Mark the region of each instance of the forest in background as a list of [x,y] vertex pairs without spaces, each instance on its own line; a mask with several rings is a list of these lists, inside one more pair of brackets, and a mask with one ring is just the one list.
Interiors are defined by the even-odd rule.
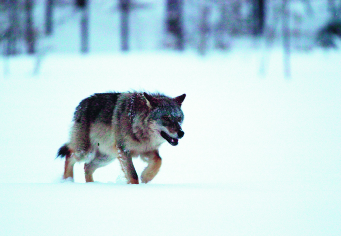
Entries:
[[[217,0],[166,0],[160,1],[150,0],[10,0],[0,0],[0,51],[2,55],[35,54],[47,53],[46,47],[42,46],[42,42],[47,42],[65,28],[72,28],[71,24],[77,24],[78,30],[74,30],[74,34],[80,35],[77,44],[78,52],[86,53],[96,50],[90,46],[95,34],[100,35],[99,27],[108,32],[113,32],[110,39],[118,46],[114,47],[108,46],[106,51],[130,51],[135,49],[131,42],[132,40],[139,41],[138,50],[182,50],[192,49],[203,55],[213,50],[227,51],[234,47],[235,43],[244,38],[257,39],[262,39],[269,45],[279,42],[287,50],[309,50],[317,46],[321,46],[325,48],[336,48],[337,44],[334,39],[341,37],[341,25],[340,21],[341,1],[337,0],[277,0],[273,1],[259,0],[235,0],[231,1]],[[154,37],[140,37],[141,33],[134,33],[134,29],[137,32],[145,32],[158,36]],[[95,24],[98,15],[103,15],[102,22]],[[62,40],[55,40],[56,45]],[[97,15],[93,13],[97,11]]]

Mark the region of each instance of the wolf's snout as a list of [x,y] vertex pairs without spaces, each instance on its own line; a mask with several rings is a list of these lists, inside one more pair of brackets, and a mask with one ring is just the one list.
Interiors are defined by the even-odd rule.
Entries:
[[184,132],[181,130],[179,131],[178,132],[178,138],[182,138],[184,136]]

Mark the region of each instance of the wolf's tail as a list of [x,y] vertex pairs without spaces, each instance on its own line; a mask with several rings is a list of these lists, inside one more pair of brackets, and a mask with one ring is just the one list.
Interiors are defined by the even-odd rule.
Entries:
[[71,151],[67,145],[68,144],[64,144],[58,151],[57,157],[64,158],[64,157],[69,158],[71,154]]

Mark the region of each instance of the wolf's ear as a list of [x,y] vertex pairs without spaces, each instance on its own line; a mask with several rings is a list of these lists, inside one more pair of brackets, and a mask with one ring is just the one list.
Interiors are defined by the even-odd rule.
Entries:
[[177,103],[180,107],[181,106],[183,101],[184,101],[184,100],[186,96],[186,94],[182,94],[184,95],[181,95],[177,97],[174,98],[174,99]]
[[143,94],[147,101],[147,105],[150,107],[156,107],[158,103],[158,102],[157,98],[154,98],[154,97],[150,95],[145,92]]

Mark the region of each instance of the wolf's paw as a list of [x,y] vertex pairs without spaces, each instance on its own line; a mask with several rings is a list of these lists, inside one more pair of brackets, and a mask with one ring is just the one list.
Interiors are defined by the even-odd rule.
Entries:
[[124,176],[126,175],[120,174],[116,179],[116,184],[126,184],[128,181],[126,177]]
[[71,177],[69,177],[65,179],[64,178],[60,179],[60,182],[63,183],[73,183],[74,181],[75,180]]
[[141,177],[141,182],[146,184],[146,183],[150,182],[153,178],[155,176],[143,175]]

